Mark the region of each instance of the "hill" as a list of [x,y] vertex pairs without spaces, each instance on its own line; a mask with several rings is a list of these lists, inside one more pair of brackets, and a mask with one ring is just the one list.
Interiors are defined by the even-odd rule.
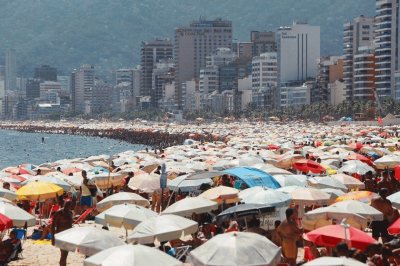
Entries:
[[84,63],[94,64],[99,73],[109,75],[115,68],[138,65],[141,41],[159,37],[173,37],[173,31],[176,26],[189,24],[193,20],[203,16],[208,19],[219,17],[233,21],[234,31],[234,38],[245,41],[249,39],[249,30],[274,30],[283,25],[289,25],[295,20],[307,21],[312,24],[321,26],[321,48],[323,54],[340,54],[342,50],[342,27],[343,23],[359,15],[374,16],[375,0],[217,0],[55,0],[0,0],[0,63],[4,58],[5,50],[12,47],[17,50],[18,71],[24,75],[31,75],[34,67],[41,64],[49,64],[56,67],[65,74]]

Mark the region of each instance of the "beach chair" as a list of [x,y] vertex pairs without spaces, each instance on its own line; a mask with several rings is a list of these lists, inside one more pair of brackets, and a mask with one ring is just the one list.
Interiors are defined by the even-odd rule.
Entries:
[[81,214],[74,222],[73,224],[76,225],[74,224],[79,224],[85,221],[86,219],[89,215],[94,209],[95,208],[89,208]]
[[188,257],[189,253],[192,248],[193,247],[189,245],[185,245],[185,246],[176,247],[176,256],[175,254],[176,259],[181,260],[179,261],[185,262],[187,257]]

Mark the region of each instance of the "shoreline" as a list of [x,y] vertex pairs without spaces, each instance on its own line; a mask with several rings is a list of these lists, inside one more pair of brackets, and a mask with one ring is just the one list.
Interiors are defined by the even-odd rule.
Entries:
[[54,122],[50,123],[28,122],[19,123],[6,121],[0,122],[0,129],[29,133],[41,133],[54,134],[75,135],[91,137],[96,137],[112,139],[126,142],[132,144],[136,144],[145,145],[153,148],[162,149],[182,144],[187,139],[207,142],[221,140],[225,138],[209,132],[197,132],[194,130],[190,130],[191,125],[188,125],[179,132],[170,129],[168,124],[163,125],[157,124],[153,124],[150,126],[143,124],[132,124],[130,125],[112,122],[101,122],[97,123],[93,121],[88,121],[84,124],[74,123]]

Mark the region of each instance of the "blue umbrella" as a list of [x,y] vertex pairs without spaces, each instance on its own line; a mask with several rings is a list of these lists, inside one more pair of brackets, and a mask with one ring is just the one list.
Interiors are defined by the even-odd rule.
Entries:
[[269,174],[259,169],[250,167],[234,167],[236,168],[232,168],[222,171],[225,173],[236,177],[245,183],[249,187],[259,186],[266,187],[274,189],[280,188],[281,187],[278,181],[273,177]]

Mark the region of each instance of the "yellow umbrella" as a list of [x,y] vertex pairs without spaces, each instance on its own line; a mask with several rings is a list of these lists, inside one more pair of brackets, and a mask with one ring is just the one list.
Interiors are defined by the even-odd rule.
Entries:
[[55,198],[63,194],[63,189],[60,187],[54,184],[47,182],[40,181],[36,181],[28,184],[18,189],[16,193],[19,199],[26,199],[34,201],[44,201],[48,199]]

